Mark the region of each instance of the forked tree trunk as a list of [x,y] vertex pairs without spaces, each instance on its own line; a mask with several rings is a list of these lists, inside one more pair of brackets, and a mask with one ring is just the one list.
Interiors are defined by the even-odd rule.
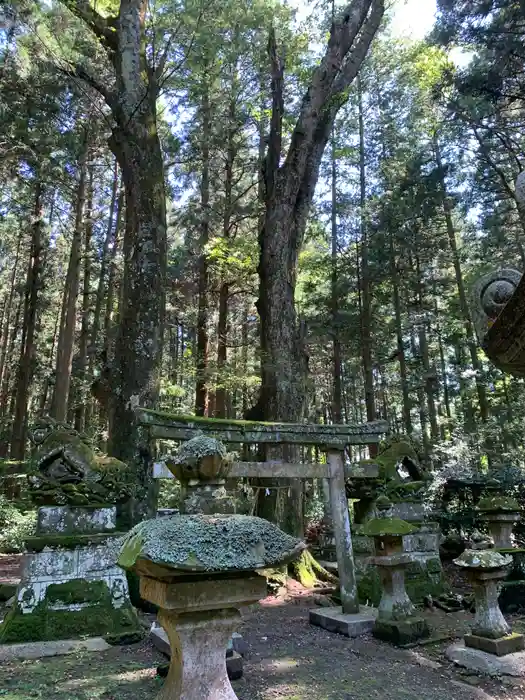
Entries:
[[[261,360],[262,366],[261,403],[266,420],[297,421],[304,417],[307,364],[304,330],[298,325],[294,299],[297,275],[297,262],[318,177],[321,160],[330,136],[338,110],[347,99],[349,86],[356,76],[382,18],[384,10],[383,0],[355,0],[346,6],[339,20],[333,22],[325,54],[314,71],[308,89],[303,98],[299,115],[284,162],[281,164],[282,137],[284,64],[278,54],[275,32],[270,35],[269,52],[272,69],[272,112],[268,150],[264,166],[265,218],[260,232],[259,287],[258,309],[261,322]],[[303,484],[291,482],[283,524],[289,532],[303,533]],[[297,459],[288,448],[280,452],[284,460]]]

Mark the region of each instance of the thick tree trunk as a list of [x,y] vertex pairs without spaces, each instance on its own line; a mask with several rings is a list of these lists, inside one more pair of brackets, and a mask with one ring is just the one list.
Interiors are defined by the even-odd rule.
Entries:
[[[333,23],[325,54],[314,71],[308,89],[304,95],[285,159],[281,165],[282,140],[284,64],[278,54],[275,33],[271,32],[268,46],[272,70],[272,112],[268,149],[264,167],[264,183],[265,219],[260,231],[259,288],[258,310],[261,322],[261,362],[262,366],[261,403],[266,420],[298,421],[304,417],[307,364],[304,331],[297,322],[294,300],[297,274],[297,262],[318,177],[320,164],[338,111],[347,98],[349,86],[355,78],[385,11],[382,0],[355,0],[346,6],[339,20]],[[303,483],[290,482],[283,526],[290,532],[300,534],[303,527]],[[280,457],[288,460],[298,458],[285,448]]]
[[66,421],[70,388],[73,352],[75,336],[77,301],[79,286],[79,276],[86,190],[87,135],[84,150],[79,165],[79,180],[77,189],[75,223],[63,295],[61,321],[57,346],[57,354],[55,375],[55,382],[50,413],[52,417],[59,421]]
[[11,444],[11,459],[24,460],[27,429],[27,408],[29,389],[34,371],[35,357],[35,340],[37,324],[38,300],[41,285],[42,265],[41,257],[43,242],[43,191],[41,183],[37,181],[35,185],[35,195],[31,242],[30,258],[27,272],[25,296],[23,329],[16,389],[16,393]]
[[159,391],[159,374],[162,349],[165,303],[166,249],[166,208],[163,160],[156,128],[155,105],[153,99],[139,117],[127,125],[127,129],[115,128],[110,144],[121,168],[125,190],[126,219],[123,249],[124,255],[124,270],[118,328],[112,365],[109,425],[109,448],[111,455],[136,466],[138,483],[147,490],[152,475],[141,451],[133,414],[134,405],[153,407],[156,403]]

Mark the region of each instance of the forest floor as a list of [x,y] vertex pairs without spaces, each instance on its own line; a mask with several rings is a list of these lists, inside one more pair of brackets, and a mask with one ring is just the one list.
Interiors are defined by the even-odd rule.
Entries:
[[[445,660],[442,652],[451,640],[409,649],[398,649],[367,636],[352,640],[316,628],[308,624],[308,609],[315,605],[306,592],[292,587],[284,597],[272,597],[246,611],[242,631],[249,650],[245,663],[244,678],[232,684],[240,700],[445,700],[525,700],[525,684],[514,679],[491,679],[462,671]],[[156,665],[166,659],[145,640],[141,644],[125,647],[116,647],[104,653],[86,653],[27,662],[5,663],[0,667],[0,700],[73,700],[153,700],[164,681],[156,676]],[[444,635],[459,637],[468,627],[473,615],[466,612],[447,614],[439,610],[424,611],[433,629],[433,636]],[[525,619],[514,618],[512,622],[516,630],[525,630]]]

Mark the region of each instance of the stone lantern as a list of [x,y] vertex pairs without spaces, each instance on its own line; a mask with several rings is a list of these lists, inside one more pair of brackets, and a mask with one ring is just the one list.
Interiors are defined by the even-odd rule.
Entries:
[[169,455],[165,457],[165,465],[182,484],[181,512],[187,514],[196,514],[233,513],[235,508],[233,498],[226,490],[225,483],[232,466],[232,459],[222,442],[214,438],[203,435],[199,435],[182,444],[175,455]]
[[525,646],[525,638],[519,634],[513,634],[499,607],[498,598],[500,583],[507,577],[507,568],[513,559],[494,550],[466,550],[461,556],[454,560],[455,564],[465,569],[472,584],[475,598],[475,618],[471,634],[465,636],[465,646],[481,650],[497,656],[503,656],[510,653],[523,650]]
[[136,572],[140,579],[140,595],[159,607],[159,620],[168,635],[172,652],[169,674],[157,700],[237,700],[226,671],[226,647],[240,620],[239,608],[256,602],[266,596],[266,579],[257,570],[285,565],[299,556],[306,546],[302,542],[286,534],[267,521],[256,517],[237,515],[174,515],[142,522],[129,532],[122,547],[118,562],[122,568]]
[[478,508],[481,513],[481,519],[487,524],[495,549],[510,549],[513,547],[512,536],[513,528],[520,518],[520,507],[515,498],[497,495],[493,495],[480,500]]
[[386,517],[386,512],[392,507],[387,497],[380,497],[375,504],[380,517],[370,520],[363,528],[363,534],[374,538],[375,556],[372,560],[379,572],[382,584],[382,595],[378,608],[378,614],[373,629],[374,636],[398,645],[409,643],[423,637],[429,636],[429,629],[426,621],[417,616],[415,608],[406,591],[405,584],[405,570],[412,560],[411,555],[403,551],[403,537],[412,533],[417,529],[405,521],[394,517]]

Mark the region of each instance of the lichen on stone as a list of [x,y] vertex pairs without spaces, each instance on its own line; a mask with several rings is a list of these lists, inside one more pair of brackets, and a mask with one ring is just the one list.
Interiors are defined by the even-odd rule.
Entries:
[[364,525],[362,530],[363,534],[370,537],[393,536],[402,536],[411,534],[418,529],[402,519],[393,517],[394,518],[375,518],[371,520]]
[[512,556],[504,555],[493,549],[481,550],[476,550],[466,549],[458,558],[454,559],[454,563],[459,566],[464,568],[479,569],[493,569],[507,566],[512,563]]
[[130,531],[124,541],[117,563],[124,569],[135,569],[144,560],[173,570],[198,572],[247,571],[278,566],[297,557],[305,547],[301,541],[283,532],[270,522],[253,516],[231,515],[174,515],[141,522]]
[[180,481],[188,481],[192,479],[211,480],[225,478],[230,472],[233,459],[228,453],[223,443],[215,438],[201,434],[183,443],[175,455],[168,455],[164,457],[165,464]]

